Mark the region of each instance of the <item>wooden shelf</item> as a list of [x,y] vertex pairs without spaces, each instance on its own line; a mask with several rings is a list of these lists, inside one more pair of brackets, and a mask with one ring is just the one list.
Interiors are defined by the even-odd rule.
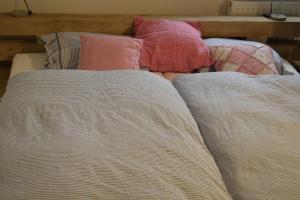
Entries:
[[[132,26],[135,15],[107,15],[83,14],[79,15],[73,14],[34,14],[28,17],[20,18],[13,17],[8,14],[0,14],[0,23],[1,27],[0,32],[0,36],[15,35],[19,36],[38,35],[46,34],[51,32],[70,31],[98,32],[122,35],[125,34],[132,34],[133,30]],[[180,20],[186,20],[197,21],[201,24],[204,37],[267,37],[274,36],[278,37],[295,36],[300,36],[300,17],[288,17],[287,21],[283,22],[273,21],[263,17],[259,17],[221,16],[168,16],[146,16],[146,18],[164,18]]]
[[[13,17],[6,13],[0,13],[0,60],[11,60],[14,54],[18,53],[37,52],[45,51],[42,45],[36,43],[36,36],[56,32],[70,31],[85,32],[95,32],[119,35],[133,35],[133,24],[135,15],[114,15],[92,14],[34,14],[28,17],[20,18]],[[266,41],[270,37],[300,37],[300,17],[288,17],[287,21],[283,22],[273,21],[263,17],[254,17],[250,16],[246,17],[234,16],[145,16],[143,17],[151,19],[160,18],[164,18],[178,20],[186,20],[199,22],[201,28],[202,36],[207,37],[251,38],[253,40]]]

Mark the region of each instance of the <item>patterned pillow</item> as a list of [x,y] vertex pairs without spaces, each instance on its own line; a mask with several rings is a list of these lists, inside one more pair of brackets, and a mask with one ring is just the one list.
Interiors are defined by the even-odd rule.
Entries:
[[[209,38],[204,40],[205,44],[210,47],[215,46],[226,46],[245,45],[249,45],[259,47],[260,47],[266,44],[254,41],[242,40],[235,39],[221,38]],[[283,71],[283,60],[279,54],[273,49],[272,50],[272,51],[274,62],[277,68],[277,71],[280,72],[281,75]]]
[[211,54],[216,61],[214,67],[216,71],[234,71],[248,74],[252,75],[263,74],[278,75],[279,73],[274,62],[272,49],[266,45],[257,46],[249,45],[245,45],[222,46],[214,46],[210,47]]
[[80,46],[80,35],[83,34],[87,34],[83,32],[60,32],[58,33],[52,33],[47,35],[41,36],[41,40],[45,42],[45,48],[48,55],[48,59],[49,65],[48,63],[47,68],[52,69],[77,69],[79,64]]

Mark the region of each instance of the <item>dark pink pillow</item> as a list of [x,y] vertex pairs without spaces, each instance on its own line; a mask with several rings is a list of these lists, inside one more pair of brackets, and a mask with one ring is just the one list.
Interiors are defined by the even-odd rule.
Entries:
[[213,64],[213,60],[210,55],[209,50],[202,39],[199,27],[197,23],[178,21],[164,20],[166,19],[156,20],[146,20],[140,16],[135,19],[135,38],[143,39],[144,43],[141,51],[140,64],[141,66],[148,67],[151,71],[162,72],[190,72],[196,69],[200,69],[203,67],[209,66]]
[[140,52],[143,42],[142,40],[128,37],[107,35],[80,35],[80,60],[79,69],[84,70],[109,70],[132,69],[139,69],[139,62]]

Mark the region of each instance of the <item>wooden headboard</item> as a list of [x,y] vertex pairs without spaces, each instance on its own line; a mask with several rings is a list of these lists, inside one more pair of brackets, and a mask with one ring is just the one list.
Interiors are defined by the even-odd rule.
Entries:
[[[134,15],[98,15],[87,14],[83,15],[67,14],[35,14],[29,17],[21,18],[12,17],[8,14],[0,14],[0,61],[4,61],[11,60],[16,53],[27,52],[43,52],[44,48],[42,44],[37,44],[37,36],[55,32],[70,31],[93,32],[121,35],[131,35],[133,32],[133,25]],[[250,38],[254,40],[261,40],[265,41],[269,37],[300,37],[300,17],[289,17],[287,21],[283,22],[277,22],[261,17],[242,17],[220,16],[213,17],[181,16],[144,16],[147,18],[165,18],[177,20],[188,20],[200,22],[203,37],[227,37]]]

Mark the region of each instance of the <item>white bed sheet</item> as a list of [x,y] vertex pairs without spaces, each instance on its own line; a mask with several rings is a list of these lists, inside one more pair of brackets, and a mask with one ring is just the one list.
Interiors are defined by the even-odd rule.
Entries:
[[[48,62],[47,59],[47,54],[45,53],[28,53],[24,54],[16,54],[13,60],[10,76],[10,78],[11,78],[17,74],[24,72],[27,72],[36,70],[40,70],[44,69]],[[284,60],[283,65],[283,75],[299,75],[299,74],[296,70],[289,62]],[[157,74],[164,77],[169,80],[173,80],[175,78],[180,75],[182,75],[182,73],[174,73],[170,72],[166,73],[159,73],[159,72],[155,74]]]

